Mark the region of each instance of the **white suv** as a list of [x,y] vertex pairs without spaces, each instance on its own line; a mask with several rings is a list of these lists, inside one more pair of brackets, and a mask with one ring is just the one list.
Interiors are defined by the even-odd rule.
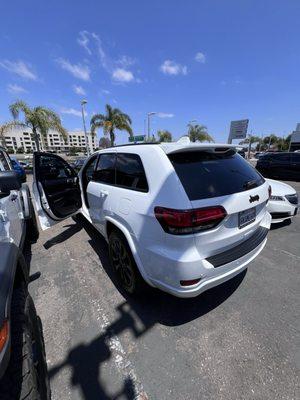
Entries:
[[109,243],[110,260],[124,289],[130,293],[141,290],[143,282],[180,297],[192,297],[237,275],[259,254],[264,247],[271,220],[266,208],[269,197],[269,185],[260,174],[239,155],[235,151],[234,146],[179,142],[175,143],[128,145],[101,150],[88,158],[78,176],[63,159],[54,154],[36,153],[34,157],[34,192],[37,199],[37,209],[41,224],[44,229],[79,211],[97,228]]

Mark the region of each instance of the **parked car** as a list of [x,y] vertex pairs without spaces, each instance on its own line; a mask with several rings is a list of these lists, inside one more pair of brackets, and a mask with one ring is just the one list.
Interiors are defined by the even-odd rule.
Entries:
[[276,180],[266,179],[266,181],[270,184],[272,192],[267,208],[272,218],[272,223],[280,223],[286,220],[290,219],[297,214],[298,210],[298,196],[296,190],[289,185],[285,183]]
[[271,220],[266,205],[269,195],[269,185],[260,174],[229,145],[186,143],[172,143],[129,145],[100,150],[87,159],[78,176],[70,165],[56,154],[34,153],[34,190],[41,226],[45,229],[74,214],[80,212],[95,226],[108,242],[111,263],[123,288],[130,293],[142,292],[145,281],[150,285],[180,297],[192,297],[237,275],[260,253],[266,242]]
[[238,150],[237,153],[239,154],[244,158],[246,158],[246,154],[244,150]]
[[254,158],[257,159],[258,159],[266,153],[263,152],[257,152],[254,154]]
[[293,152],[269,152],[259,157],[256,166],[257,170],[264,176],[270,178],[283,179],[300,181],[300,154]]
[[17,159],[13,158],[11,158],[11,161],[13,169],[15,170],[20,178],[21,182],[26,182],[26,175],[25,171],[23,167],[18,161]]
[[0,146],[0,278],[0,398],[4,400],[41,400],[50,398],[50,392],[47,377],[44,346],[40,320],[37,316],[33,301],[28,291],[28,285],[30,281],[29,268],[25,261],[23,254],[23,246],[26,238],[33,240],[37,239],[38,233],[37,225],[28,187],[26,184],[22,184],[17,172],[13,170],[11,161],[7,153]]
[[70,164],[75,171],[79,172],[79,171],[82,167],[84,164],[86,160],[86,158],[81,158],[74,161],[74,162]]

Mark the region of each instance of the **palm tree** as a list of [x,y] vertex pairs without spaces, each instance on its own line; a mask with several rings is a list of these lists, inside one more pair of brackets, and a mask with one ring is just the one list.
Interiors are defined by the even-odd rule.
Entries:
[[[39,134],[40,132],[42,144],[46,136],[48,131],[51,129],[58,131],[62,136],[64,140],[67,140],[67,132],[63,127],[61,123],[60,117],[53,111],[45,107],[39,106],[32,108],[23,101],[19,100],[14,103],[10,105],[9,109],[14,119],[16,124],[20,126],[25,126],[31,128],[33,133],[33,139],[35,142],[37,151],[41,150],[40,149],[39,140]],[[24,115],[24,122],[16,121],[22,111]]]
[[99,147],[102,148],[107,148],[111,147],[111,143],[109,139],[106,137],[101,137],[99,141]]
[[214,142],[214,140],[209,134],[207,131],[207,127],[203,125],[195,124],[195,125],[190,123],[189,125],[188,123],[188,137],[190,138],[191,142],[197,142],[195,141],[203,142],[207,141],[210,142]]
[[109,134],[110,138],[111,146],[114,146],[115,138],[115,130],[124,130],[128,132],[131,137],[133,133],[131,126],[132,121],[130,117],[117,108],[114,108],[108,104],[106,104],[106,114],[96,114],[92,117],[90,122],[91,128],[91,134],[94,135],[97,128],[103,128],[104,134]]
[[169,131],[165,130],[159,130],[157,133],[157,134],[159,138],[159,142],[172,142],[172,135]]

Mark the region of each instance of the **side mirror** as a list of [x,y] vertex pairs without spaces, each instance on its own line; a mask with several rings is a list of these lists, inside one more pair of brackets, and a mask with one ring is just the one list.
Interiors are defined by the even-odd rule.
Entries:
[[1,171],[0,174],[0,195],[3,194],[9,194],[11,190],[18,190],[21,188],[22,184],[17,173],[14,171]]

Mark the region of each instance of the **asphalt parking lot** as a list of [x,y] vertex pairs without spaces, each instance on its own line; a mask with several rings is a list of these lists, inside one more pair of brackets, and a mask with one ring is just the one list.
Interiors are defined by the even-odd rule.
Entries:
[[[267,244],[261,255],[250,264],[248,270],[234,279],[193,299],[178,299],[157,291],[139,301],[134,301],[119,292],[109,266],[107,247],[100,235],[85,221],[69,219],[42,233],[27,255],[31,263],[31,272],[41,271],[41,277],[31,284],[31,289],[43,326],[53,400],[82,399],[158,399],[300,399],[299,382],[300,357],[299,344],[300,298],[299,294],[300,236],[300,218],[298,214],[291,224],[284,224],[271,230]],[[300,193],[300,183],[289,183]]]

